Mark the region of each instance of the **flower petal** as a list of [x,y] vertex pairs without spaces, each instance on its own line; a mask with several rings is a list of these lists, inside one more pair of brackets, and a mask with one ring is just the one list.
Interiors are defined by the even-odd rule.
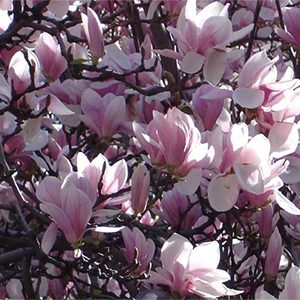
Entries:
[[222,212],[230,210],[235,204],[237,200],[239,193],[239,185],[235,174],[231,174],[225,175],[221,174],[214,177],[211,181],[208,186],[208,199],[211,207],[218,212]]

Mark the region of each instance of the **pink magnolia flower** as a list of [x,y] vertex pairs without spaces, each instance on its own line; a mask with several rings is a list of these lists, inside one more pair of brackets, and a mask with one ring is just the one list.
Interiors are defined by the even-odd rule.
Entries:
[[247,191],[256,195],[262,194],[270,189],[277,189],[283,185],[282,180],[277,176],[284,172],[284,171],[287,166],[283,160],[279,160],[272,164],[270,157],[271,153],[271,145],[269,140],[261,134],[258,134],[251,139],[243,148],[237,161],[233,167],[239,183],[242,188]]
[[[154,255],[155,250],[155,246],[154,242],[150,239],[146,239],[143,233],[139,229],[135,227],[131,231],[129,228],[125,227],[122,231],[123,238],[125,247],[124,251],[124,255],[128,263],[133,263],[135,258],[138,260],[139,266],[135,271],[135,273],[141,273],[147,270],[148,266],[152,259]],[[137,250],[137,257],[135,257],[135,247]]]
[[[68,242],[73,244],[79,242],[85,231],[88,222],[92,215],[92,208],[96,199],[96,195],[89,180],[83,177],[79,177],[77,173],[71,173],[63,180],[61,180],[52,176],[45,177],[42,182],[38,186],[36,192],[37,196],[41,202],[40,206],[43,211],[51,216],[56,226],[63,231]],[[55,240],[56,233],[55,226],[53,225],[46,230],[46,241],[43,243],[50,244],[45,247],[47,249],[51,248]]]
[[131,191],[131,205],[133,209],[136,213],[142,213],[146,208],[148,200],[148,197],[150,185],[150,174],[145,165],[139,165],[139,166],[135,168],[132,176]]
[[[214,176],[208,186],[208,198],[211,206],[218,211],[226,211],[232,208],[236,202],[239,195],[240,189],[252,194],[251,198],[257,198],[261,204],[267,201],[272,193],[275,199],[281,208],[290,211],[294,211],[294,215],[298,213],[295,206],[277,190],[283,185],[283,180],[279,177],[286,169],[288,164],[282,159],[273,162],[273,157],[279,158],[295,150],[298,142],[298,134],[297,129],[288,139],[281,133],[282,127],[274,128],[274,135],[270,130],[270,140],[261,134],[257,134],[248,143],[248,127],[243,123],[233,125],[229,134],[227,148],[222,152],[223,158],[220,167],[221,173]],[[290,125],[286,131],[288,138],[292,130]]]
[[279,57],[270,60],[264,52],[262,51],[253,55],[246,63],[243,67],[238,80],[238,88],[235,89],[233,93],[233,101],[242,107],[249,109],[258,109],[255,111],[255,119],[263,128],[269,130],[275,122],[286,122],[291,123],[299,113],[299,104],[298,106],[299,93],[296,89],[300,82],[299,79],[293,79],[293,74],[287,70],[281,78],[280,81],[277,81],[277,68],[273,65],[278,61]]
[[53,81],[59,78],[62,73],[67,69],[68,65],[66,59],[62,56],[60,46],[56,40],[49,34],[45,32],[40,35],[37,43],[35,48],[35,52],[40,62],[41,66],[41,70],[48,80]]
[[278,58],[275,58],[271,60],[268,58],[265,52],[261,51],[251,56],[244,66],[239,75],[238,83],[238,87],[233,93],[233,101],[243,107],[252,109],[260,106],[264,103],[265,99],[265,94],[260,88],[261,84],[275,82],[277,77],[276,70],[273,66]]
[[105,156],[100,154],[94,159],[90,163],[87,158],[83,153],[79,153],[77,157],[77,166],[79,174],[81,174],[85,177],[89,179],[91,183],[94,187],[98,186],[100,178],[102,177],[102,186],[101,193],[106,194],[112,194],[117,192],[125,186],[127,179],[128,173],[127,166],[125,160],[120,160],[111,166]]
[[102,26],[100,22],[99,18],[95,12],[90,8],[88,7],[87,11],[87,15],[82,13],[81,16],[83,26],[84,30],[88,43],[91,54],[93,61],[97,62],[99,58],[101,58],[104,54],[105,49],[104,48],[104,41],[102,31]]
[[[212,156],[212,148],[209,148],[207,143],[201,143],[201,136],[199,131],[195,126],[191,117],[174,107],[169,109],[166,115],[156,111],[153,112],[153,119],[147,126],[143,126],[137,123],[133,124],[134,132],[142,148],[147,151],[153,164],[168,169],[174,174],[180,177],[191,175],[191,171],[200,170],[200,168],[207,164],[211,158],[208,156]],[[199,180],[199,173],[197,178],[194,177],[194,180]]]
[[111,138],[113,134],[117,132],[120,126],[125,119],[126,105],[124,96],[116,96],[111,93],[109,93],[102,97],[94,91],[89,88],[84,91],[82,96],[81,105],[84,115],[81,116],[81,120],[89,127],[101,137]]
[[[120,160],[111,166],[108,161],[104,155],[100,154],[90,162],[86,156],[81,151],[77,156],[77,165],[78,173],[85,178],[88,179],[94,190],[97,194],[98,186],[102,185],[101,192],[103,195],[107,195],[115,193],[122,189],[125,185],[127,180],[128,175],[128,171],[127,166],[125,160]],[[99,182],[101,177],[103,182]]]
[[227,272],[217,268],[220,260],[220,252],[218,243],[216,241],[203,243],[195,247],[184,237],[178,234],[174,233],[164,244],[161,250],[161,257],[162,267],[158,267],[155,271],[150,271],[150,277],[147,282],[160,285],[165,285],[169,287],[172,293],[178,293],[181,297],[185,297],[190,294],[194,294],[206,298],[213,298],[228,295],[236,295],[242,292],[229,289],[222,283],[231,278]]
[[161,51],[157,51],[159,54],[179,60],[183,71],[192,74],[200,71],[202,67],[205,80],[215,84],[219,82],[225,70],[227,55],[225,49],[226,45],[233,41],[241,38],[251,31],[253,24],[249,25],[236,32],[232,32],[232,25],[227,12],[228,7],[219,2],[214,2],[207,5],[198,13],[196,0],[188,0],[185,7],[181,11],[176,28],[168,27],[168,29],[176,40],[179,52],[166,49]]

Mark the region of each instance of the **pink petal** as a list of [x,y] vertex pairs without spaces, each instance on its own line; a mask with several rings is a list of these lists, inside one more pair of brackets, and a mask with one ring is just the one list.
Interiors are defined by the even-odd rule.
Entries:
[[278,36],[283,40],[286,42],[291,43],[289,44],[297,45],[297,42],[293,36],[288,32],[287,32],[281,28],[276,28],[275,31]]
[[236,174],[236,176],[240,185],[244,190],[254,194],[257,195],[264,193],[264,184],[261,170],[259,166],[248,164],[250,165],[242,164],[235,164],[234,166],[234,170]]
[[227,53],[224,51],[216,49],[212,49],[206,59],[204,64],[203,71],[204,79],[214,85],[217,85],[220,81],[224,73],[226,65],[227,57]]
[[96,124],[97,117],[98,118],[103,118],[104,113],[103,111],[99,111],[102,106],[103,106],[103,102],[99,94],[97,93],[93,90],[89,88],[88,88],[84,90],[84,91],[81,98],[81,105],[83,113],[92,120]]
[[246,35],[252,31],[254,24],[250,24],[245,27],[243,27],[239,30],[235,31],[232,33],[230,41],[232,42],[235,41],[239,40],[246,36]]
[[276,158],[280,158],[289,154],[294,153],[298,145],[299,139],[299,135],[298,130],[296,124],[292,123],[284,123],[276,122],[271,128],[268,137],[269,141],[270,139],[271,147],[271,152],[273,157]]
[[[60,193],[62,181],[57,178],[53,176],[48,176],[43,179],[43,180],[38,186],[36,191],[36,195],[39,199],[41,201],[47,204],[48,203],[53,203],[57,205],[58,206],[60,206]],[[52,192],[55,191],[55,193]]]
[[52,81],[54,81],[59,78],[60,75],[67,69],[68,65],[66,59],[62,56],[60,47],[57,41],[49,34],[44,32],[40,36],[37,43],[35,48],[35,52],[40,62],[42,71],[46,77]]
[[205,38],[208,40],[204,42],[208,44],[208,45],[203,49],[205,53],[208,50],[210,45],[212,45],[219,49],[221,48],[225,48],[225,47],[230,41],[230,40],[232,33],[232,24],[230,20],[221,16],[211,16],[213,17],[207,19],[204,23],[202,28],[201,28],[203,38]]
[[257,89],[240,87],[233,92],[233,100],[235,103],[240,105],[241,107],[246,108],[253,109],[259,107],[263,104],[265,96],[265,93],[262,91]]
[[171,274],[167,271],[161,268],[156,268],[157,272],[151,271],[149,272],[150,278],[146,281],[152,284],[159,284],[166,285],[172,287],[173,285],[173,279]]
[[278,59],[278,57],[276,57],[272,60],[269,59],[264,51],[261,51],[251,56],[250,58],[243,67],[242,71],[241,71],[239,76],[238,83],[239,87],[250,88],[254,87],[258,87],[258,86],[264,75],[270,71],[271,66],[275,64],[275,63]]
[[233,124],[230,130],[228,140],[228,144],[223,154],[223,159],[221,164],[219,168],[221,172],[225,172],[228,171],[237,160],[244,147],[247,145],[249,132],[248,131],[248,126],[244,123],[240,122],[242,123],[234,124]]
[[[125,98],[123,96],[119,96],[117,97],[116,97],[112,100],[110,102],[106,108],[104,116],[103,125],[103,126],[100,130],[102,134],[103,137],[111,137],[116,131],[120,125],[124,120],[125,116],[126,108]],[[118,116],[117,118],[115,117]]]
[[133,262],[134,258],[134,249],[136,245],[135,244],[135,235],[132,230],[131,230],[127,227],[125,227],[122,231],[122,235],[125,247],[126,253],[126,258],[129,263]]
[[190,170],[190,171],[187,175],[179,180],[174,186],[177,191],[185,195],[191,195],[195,193],[199,186],[201,181],[202,175],[202,169],[200,168],[194,168]]
[[105,157],[101,154],[100,154],[91,162],[90,163],[88,159],[83,153],[79,152],[77,156],[77,168],[79,173],[84,177],[88,179],[92,185],[95,190],[96,191],[97,191],[100,178],[104,170],[103,168],[106,161]]
[[63,194],[62,199],[64,209],[67,215],[76,237],[76,242],[80,239],[83,234],[89,220],[90,220],[92,213],[92,205],[90,200],[85,193],[81,192],[78,188],[68,188],[65,194]]
[[[214,241],[212,242],[208,242],[202,243],[195,248],[191,252],[187,269],[187,272],[192,272],[195,276],[198,269],[199,276],[200,278],[201,274],[201,270],[203,271],[202,272],[210,270],[214,270],[217,269],[220,259],[220,251],[218,242]],[[206,258],[209,257],[209,259]]]
[[252,138],[249,142],[243,149],[237,161],[238,162],[242,164],[248,164],[259,165],[262,163],[264,163],[269,160],[271,146],[269,140],[262,134],[258,134]]
[[193,248],[192,244],[184,237],[176,233],[174,233],[164,244],[161,251],[161,261],[164,268],[166,270],[172,273],[174,267],[174,263],[177,262],[183,266],[185,268],[188,264],[189,256]]
[[88,6],[87,11],[87,16],[88,16],[87,20],[87,24],[85,23],[86,21],[84,17],[83,21],[84,29],[86,33],[92,57],[96,59],[98,59],[103,56],[104,52],[104,44],[101,24],[99,18],[95,12],[90,8]]
[[87,127],[91,129],[99,136],[101,136],[101,133],[98,126],[97,125],[89,116],[85,115],[81,115],[79,116],[81,120]]
[[299,289],[300,273],[300,269],[298,266],[292,265],[291,269],[288,272],[286,276],[285,283],[285,287],[283,291],[280,295],[279,298],[280,300],[293,299],[297,299],[299,295]]
[[49,254],[49,253],[53,246],[56,240],[57,232],[57,227],[54,222],[52,222],[45,232],[43,236],[41,244],[41,248],[45,254]]
[[6,282],[5,288],[10,299],[25,299],[25,298],[22,291],[23,291],[23,287],[21,281],[18,279],[11,278],[7,283]]
[[293,203],[280,192],[278,191],[274,191],[273,196],[280,208],[293,215],[300,215],[300,209]]
[[129,70],[132,66],[130,61],[127,55],[120,50],[115,44],[111,44],[106,46],[106,52],[110,59],[123,69],[125,70]]
[[193,74],[199,72],[201,69],[205,60],[205,57],[191,50],[184,56],[181,62],[181,67],[183,72],[185,72],[189,74]]
[[57,97],[51,94],[50,95],[50,103],[48,107],[48,110],[53,113],[59,115],[70,115],[75,114],[74,112],[67,108],[65,104],[60,101]]
[[266,257],[264,269],[264,274],[265,272],[266,276],[270,276],[276,278],[279,269],[279,265],[282,254],[283,247],[282,246],[282,240],[281,235],[277,227],[276,226],[269,240],[268,247],[266,253]]
[[80,152],[77,155],[76,161],[77,163],[77,170],[79,173],[83,173],[85,169],[89,167],[90,166],[90,162],[84,153]]
[[40,205],[41,209],[52,217],[54,221],[58,228],[60,228],[63,232],[66,238],[69,243],[74,243],[78,241],[78,237],[76,236],[74,232],[73,227],[70,222],[68,217],[63,210],[59,207],[53,204],[49,203],[50,204],[42,204]]
[[182,60],[183,57],[182,56],[180,53],[173,51],[175,50],[168,49],[158,50],[160,49],[155,49],[154,52],[162,56],[163,56],[171,58],[178,60]]
[[211,181],[208,186],[208,199],[211,207],[218,212],[222,212],[230,210],[235,204],[237,200],[240,190],[238,182],[235,174],[231,174],[225,175],[221,174],[214,177]]
[[105,174],[103,180],[103,184],[102,193],[106,194],[110,194],[118,192],[119,190],[123,188],[127,180],[128,175],[128,171],[126,162],[122,159],[114,164],[113,166],[106,166],[106,169]]
[[187,0],[185,8],[185,18],[188,20],[195,21],[197,16],[197,1],[195,0]]
[[146,209],[149,191],[150,183],[150,174],[145,166],[146,165],[139,165],[139,166],[135,168],[132,176],[131,197],[131,203],[132,207],[135,212],[140,213],[144,211]]

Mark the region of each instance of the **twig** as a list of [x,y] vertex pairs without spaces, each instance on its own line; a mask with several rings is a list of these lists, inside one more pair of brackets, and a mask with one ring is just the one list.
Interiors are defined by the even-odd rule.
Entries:
[[7,264],[18,259],[20,259],[24,257],[25,256],[31,255],[34,253],[34,249],[29,247],[25,247],[27,248],[22,248],[10,251],[11,252],[7,252],[1,255],[0,256],[0,265]]
[[254,25],[254,26],[250,34],[250,37],[249,42],[245,56],[245,62],[250,58],[253,44],[257,28],[257,23],[261,7],[262,7],[262,0],[257,0],[257,3],[254,15],[254,21],[253,19]]

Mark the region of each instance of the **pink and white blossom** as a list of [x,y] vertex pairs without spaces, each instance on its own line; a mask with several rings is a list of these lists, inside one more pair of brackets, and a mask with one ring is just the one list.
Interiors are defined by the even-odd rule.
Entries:
[[100,137],[111,138],[113,134],[117,132],[120,128],[121,124],[125,121],[125,112],[126,107],[125,98],[122,96],[116,96],[111,93],[109,93],[102,97],[93,90],[89,88],[83,92],[81,102],[81,107],[84,114],[81,116],[81,120],[90,128]]
[[252,28],[252,23],[239,31],[233,32],[231,22],[228,18],[228,7],[219,2],[213,2],[206,6],[198,12],[196,0],[188,0],[185,7],[181,11],[176,28],[168,27],[168,29],[175,39],[179,48],[179,52],[167,49],[157,51],[159,54],[179,60],[183,71],[192,74],[198,72],[203,68],[203,72],[205,80],[213,84],[217,84],[220,80],[225,70],[227,55],[224,47],[232,41],[240,39],[250,32]]
[[39,38],[35,48],[35,52],[40,62],[41,70],[47,79],[51,81],[54,81],[59,78],[62,73],[67,69],[68,65],[66,59],[62,55],[60,46],[56,40],[48,33],[42,33]]
[[[135,227],[131,230],[127,227],[122,230],[122,234],[125,246],[124,255],[128,263],[133,263],[136,258],[139,265],[135,271],[137,273],[141,273],[146,271],[154,255],[155,249],[155,245],[152,239],[146,239],[143,233],[139,229]],[[135,257],[135,248],[137,251],[137,257]]]
[[[175,233],[164,243],[161,252],[161,257],[162,266],[151,272],[148,282],[152,284],[158,284],[168,286],[172,293],[178,293],[181,297],[185,297],[190,294],[194,294],[206,298],[213,298],[228,295],[236,295],[242,293],[242,291],[232,290],[226,287],[223,283],[231,278],[227,272],[217,268],[220,260],[220,252],[218,243],[216,241],[203,243],[195,247],[184,237]],[[211,258],[208,261],[207,257]]]
[[192,172],[196,170],[201,170],[201,168],[208,164],[213,154],[212,148],[209,148],[208,143],[201,143],[201,135],[199,131],[195,126],[191,117],[176,108],[173,108],[168,110],[166,115],[156,111],[153,112],[153,119],[146,127],[135,122],[133,125],[134,132],[140,144],[142,149],[146,150],[150,157],[151,161],[154,165],[168,169],[177,176],[182,177],[188,176]]
[[131,205],[133,210],[137,213],[142,213],[146,208],[148,200],[148,196],[150,187],[150,174],[145,165],[139,165],[134,169],[132,177],[131,190]]
[[81,15],[82,22],[84,30],[88,43],[92,58],[96,63],[104,54],[104,43],[102,31],[102,26],[98,17],[94,10],[88,7],[87,11],[87,15],[83,13]]
[[[89,181],[85,177],[80,177],[74,173],[70,173],[64,180],[49,176],[47,177],[38,185],[36,193],[38,198],[41,202],[40,207],[45,213],[49,214],[58,228],[62,230],[68,242],[72,244],[79,242],[85,232],[88,222],[92,215],[92,208],[95,202],[96,196]],[[54,229],[52,224],[50,237],[46,236],[51,239],[55,239],[54,235],[56,231]]]

